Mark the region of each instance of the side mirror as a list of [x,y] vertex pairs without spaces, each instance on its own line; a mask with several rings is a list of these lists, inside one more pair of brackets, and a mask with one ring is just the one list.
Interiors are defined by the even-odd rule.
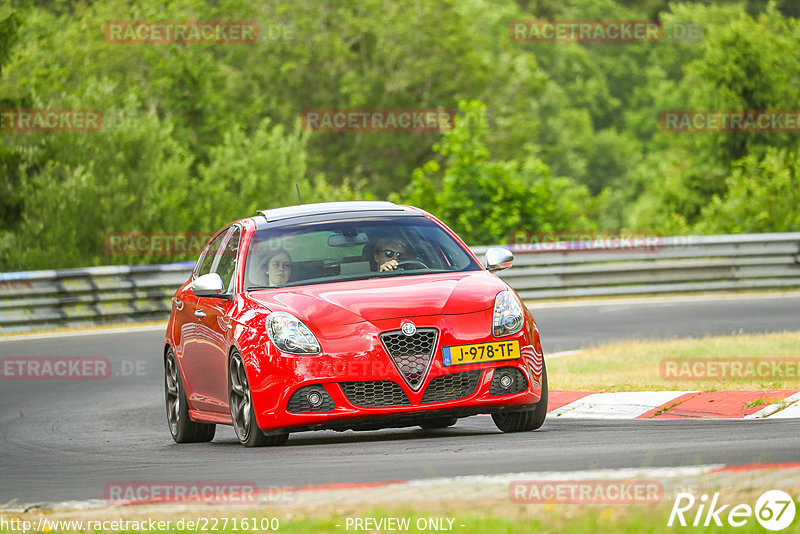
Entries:
[[225,298],[223,294],[225,290],[221,277],[216,273],[209,273],[199,277],[192,282],[191,288],[194,294],[199,297],[212,297]]
[[485,254],[485,267],[491,272],[498,272],[510,268],[513,264],[514,258],[512,252],[504,248],[494,247],[487,250]]

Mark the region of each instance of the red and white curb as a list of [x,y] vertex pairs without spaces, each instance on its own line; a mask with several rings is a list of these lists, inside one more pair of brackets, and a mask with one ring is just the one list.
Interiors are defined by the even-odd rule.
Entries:
[[548,418],[629,419],[687,419],[708,418],[731,419],[773,419],[800,418],[800,392],[796,390],[774,390],[770,391],[720,391],[710,392],[688,391],[659,391],[600,393],[577,391],[550,391],[548,402]]

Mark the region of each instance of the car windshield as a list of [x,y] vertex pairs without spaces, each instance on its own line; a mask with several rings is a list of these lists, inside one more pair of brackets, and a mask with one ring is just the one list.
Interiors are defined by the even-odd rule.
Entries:
[[250,241],[246,259],[245,291],[270,287],[285,287],[371,278],[480,270],[479,266],[466,250],[446,231],[436,223],[424,217],[394,217],[322,222],[258,230]]

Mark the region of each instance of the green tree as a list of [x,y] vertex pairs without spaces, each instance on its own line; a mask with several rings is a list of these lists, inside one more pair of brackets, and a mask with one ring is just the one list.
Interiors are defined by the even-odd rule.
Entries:
[[337,185],[328,184],[322,177],[308,178],[306,145],[309,135],[297,125],[292,132],[285,132],[281,125],[272,125],[270,119],[264,119],[254,131],[246,132],[238,125],[234,125],[225,133],[222,143],[209,149],[210,163],[200,166],[197,187],[200,193],[193,204],[195,216],[209,222],[212,227],[219,227],[234,219],[255,214],[258,209],[266,209],[299,203],[297,192],[299,188],[303,202],[316,202],[359,199],[363,195],[347,182]]
[[703,209],[702,221],[696,226],[699,231],[711,233],[750,233],[773,232],[800,232],[800,194],[800,145],[791,149],[783,148],[770,148],[762,158],[751,154],[734,163],[734,172],[726,179],[726,192],[724,197],[715,196],[710,204]]
[[492,161],[486,146],[487,124],[484,105],[476,101],[459,103],[463,116],[458,119],[455,126],[433,149],[444,157],[443,169],[433,160],[414,171],[413,180],[402,196],[397,196],[396,200],[421,207],[435,214],[451,227],[470,245],[507,243],[513,231],[582,229],[589,223],[581,210],[587,202],[588,194],[585,188],[572,185],[568,179],[551,177],[549,168],[540,159],[528,158],[523,161]]
[[[8,149],[4,143],[0,143],[0,249],[12,239],[11,233],[21,214],[23,202],[19,192],[20,177],[17,170],[20,160],[19,156]],[[2,76],[4,67],[11,56],[11,50],[17,40],[21,21],[18,15],[15,11],[0,10],[0,76]],[[10,107],[10,101],[0,95],[0,109]],[[0,133],[0,140],[2,140],[2,133]],[[0,261],[0,268],[2,268],[2,261]]]
[[639,92],[639,102],[645,103],[645,93],[656,102],[649,112],[641,105],[629,114],[636,125],[649,124],[648,130],[641,129],[647,152],[641,163],[631,172],[632,201],[626,209],[626,221],[629,227],[667,231],[686,231],[698,224],[705,215],[703,210],[714,197],[725,198],[733,163],[750,154],[760,161],[771,147],[785,148],[794,143],[794,133],[686,133],[657,131],[658,111],[672,109],[722,110],[771,109],[792,109],[796,107],[796,89],[800,84],[800,75],[794,65],[800,52],[800,21],[785,17],[771,5],[754,19],[740,6],[707,7],[702,5],[675,4],[672,21],[702,21],[704,28],[704,45],[685,60],[674,56],[679,49],[659,51],[653,66],[648,71],[649,82]]

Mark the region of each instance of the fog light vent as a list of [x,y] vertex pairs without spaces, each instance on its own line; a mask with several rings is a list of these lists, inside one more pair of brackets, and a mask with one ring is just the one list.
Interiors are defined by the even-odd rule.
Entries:
[[524,374],[521,370],[515,367],[502,367],[496,369],[490,388],[489,394],[495,396],[519,393],[527,389],[528,384]]
[[287,411],[295,413],[304,413],[328,411],[335,409],[335,404],[323,386],[317,385],[312,386],[306,386],[299,389],[291,396],[287,406]]
[[307,399],[310,405],[315,408],[320,406],[323,401],[322,396],[316,390],[308,394]]

